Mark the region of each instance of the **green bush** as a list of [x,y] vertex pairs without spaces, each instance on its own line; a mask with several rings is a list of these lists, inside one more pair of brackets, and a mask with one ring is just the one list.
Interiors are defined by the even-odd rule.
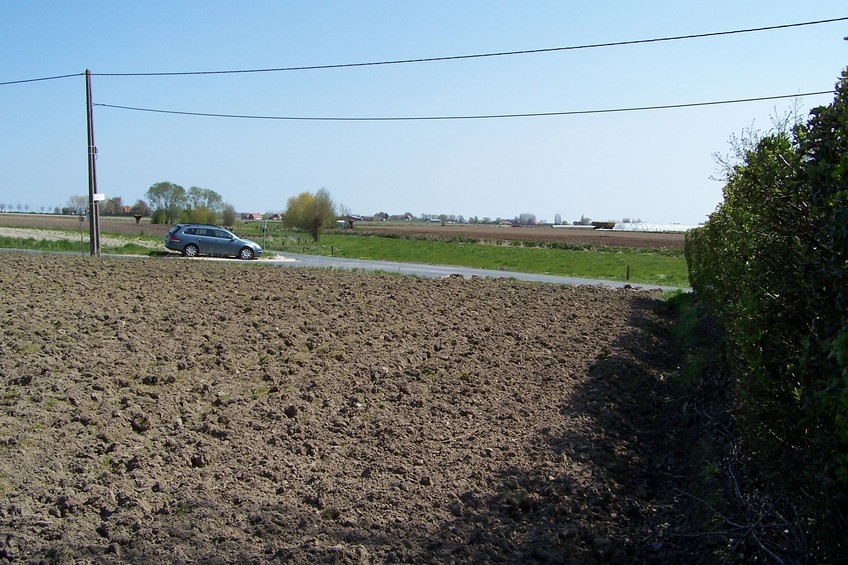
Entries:
[[168,216],[166,210],[160,208],[154,211],[151,216],[151,224],[167,224]]
[[834,556],[844,549],[848,507],[848,294],[848,70],[842,73],[833,104],[813,110],[807,123],[765,136],[744,153],[742,161],[729,171],[723,202],[703,227],[687,233],[685,254],[692,288],[714,311],[723,328],[728,362],[735,378],[736,419],[747,450],[763,483],[792,500],[800,515],[809,521]]
[[220,216],[214,211],[202,206],[194,208],[186,209],[181,212],[179,220],[182,223],[210,224],[214,225],[219,223]]

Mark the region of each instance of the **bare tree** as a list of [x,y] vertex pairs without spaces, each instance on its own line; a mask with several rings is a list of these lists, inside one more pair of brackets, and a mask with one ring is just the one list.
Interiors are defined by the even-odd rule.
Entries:
[[76,215],[82,215],[86,213],[88,206],[88,198],[84,196],[72,196],[68,199],[68,203],[67,207],[68,213]]

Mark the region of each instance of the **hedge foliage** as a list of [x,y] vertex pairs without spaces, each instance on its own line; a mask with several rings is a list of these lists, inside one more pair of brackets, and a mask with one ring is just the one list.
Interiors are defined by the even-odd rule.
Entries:
[[723,202],[702,227],[688,232],[685,251],[692,288],[714,311],[724,331],[728,360],[735,381],[736,416],[742,438],[756,470],[755,475],[789,499],[835,552],[848,544],[848,323],[848,69],[840,77],[832,104],[812,110],[806,123],[769,134],[747,148],[741,160],[729,172]]

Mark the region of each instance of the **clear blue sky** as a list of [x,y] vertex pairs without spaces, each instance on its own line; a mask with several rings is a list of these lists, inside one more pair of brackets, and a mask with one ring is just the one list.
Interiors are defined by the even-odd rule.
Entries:
[[[551,48],[736,30],[848,16],[845,0],[806,2],[775,0],[693,2],[443,1],[411,2],[220,1],[186,2],[147,0],[143,2],[4,0],[0,7],[0,82],[92,71],[94,103],[191,112],[292,117],[420,117],[579,111],[715,101],[831,90],[848,59],[848,22],[691,40],[439,62],[269,73],[155,77],[100,76],[95,73],[211,71],[339,64]],[[476,120],[343,122],[214,118],[146,113],[97,106],[94,113],[99,191],[131,205],[159,180],[214,190],[241,212],[283,211],[288,197],[323,187],[354,213],[434,213],[511,218],[525,212],[551,222],[558,212],[564,220],[640,218],[652,222],[703,222],[722,200],[722,184],[709,179],[716,169],[713,152],[727,152],[729,137],[750,126],[768,130],[772,116],[792,109],[791,99],[696,108],[564,116]],[[1,86],[0,204],[50,210],[87,191],[84,76]],[[800,99],[801,112],[832,102],[832,94]]]

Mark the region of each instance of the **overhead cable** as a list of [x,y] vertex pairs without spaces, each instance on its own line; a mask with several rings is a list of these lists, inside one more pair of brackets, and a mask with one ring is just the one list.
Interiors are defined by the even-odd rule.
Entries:
[[474,54],[436,57],[338,64],[235,70],[191,71],[175,72],[91,73],[95,76],[172,76],[234,74],[337,69],[344,68],[446,61],[544,53],[598,48],[623,46],[693,39],[793,28],[845,21],[848,17],[821,20],[727,31],[713,32],[656,38],[559,47]]
[[[253,69],[171,72],[156,72],[90,73],[94,76],[176,76],[259,73],[332,69],[445,61],[543,53],[551,52],[634,45],[740,34],[793,28],[845,21],[848,17],[841,17],[820,20],[726,31],[655,38],[548,48],[485,53],[477,54],[367,62],[338,64]],[[0,82],[0,86],[4,86],[34,82],[62,79],[77,76],[82,76],[86,73],[73,73],[64,75]]]
[[0,86],[28,83],[68,78],[70,77],[83,76],[86,74],[83,72],[77,73],[61,75],[45,77],[2,82],[0,82]]
[[123,110],[187,116],[259,120],[308,121],[346,121],[351,122],[382,121],[421,121],[497,119],[566,116],[658,110],[687,108],[763,101],[831,94],[833,90],[728,100],[635,107],[605,109],[550,112],[475,115],[436,116],[357,117],[320,117],[253,115],[197,112],[157,109],[100,103],[92,104],[95,106]]

